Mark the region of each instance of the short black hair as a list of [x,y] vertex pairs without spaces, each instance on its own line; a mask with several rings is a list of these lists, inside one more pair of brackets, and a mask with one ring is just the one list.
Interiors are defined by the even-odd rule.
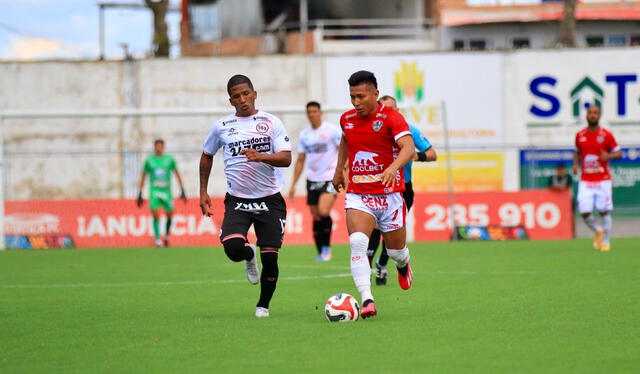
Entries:
[[352,74],[348,80],[349,86],[352,87],[365,83],[373,85],[376,89],[378,88],[376,76],[371,72],[362,70],[356,72]]
[[319,102],[315,101],[311,101],[306,104],[306,108],[308,111],[309,107],[317,107],[319,111],[320,109],[321,111],[321,104]]
[[229,94],[231,93],[231,89],[235,86],[242,84],[247,84],[251,90],[255,90],[251,81],[247,76],[239,74],[236,75],[232,76],[229,80],[227,84],[227,90]]
[[163,144],[164,145],[165,143],[163,139],[162,138],[158,138],[154,140],[154,145],[158,144],[159,143]]
[[384,95],[378,99],[381,101],[392,100],[396,103],[397,103],[397,100],[392,96],[388,95]]

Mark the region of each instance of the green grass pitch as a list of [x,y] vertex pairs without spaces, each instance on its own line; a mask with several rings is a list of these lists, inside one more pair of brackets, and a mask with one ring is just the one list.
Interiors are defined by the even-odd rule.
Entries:
[[259,289],[244,280],[243,265],[229,262],[220,248],[195,248],[99,250],[11,251],[0,252],[0,373],[289,373],[314,372],[383,373],[640,373],[640,239],[616,239],[611,253],[595,252],[588,240],[524,242],[426,243],[411,245],[415,281],[412,290],[402,291],[397,285],[395,269],[387,287],[374,287],[379,316],[354,323],[330,324],[323,316],[324,303],[331,294],[342,291],[357,295],[349,273],[347,246],[335,246],[333,262],[316,263],[312,247],[286,246],[280,256],[280,281],[267,320],[253,317]]

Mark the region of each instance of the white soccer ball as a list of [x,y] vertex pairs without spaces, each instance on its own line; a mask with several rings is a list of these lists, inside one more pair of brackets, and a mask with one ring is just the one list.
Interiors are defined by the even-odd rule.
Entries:
[[333,322],[353,322],[359,319],[360,307],[356,299],[352,295],[344,293],[337,293],[328,299],[325,306],[325,315],[328,321]]

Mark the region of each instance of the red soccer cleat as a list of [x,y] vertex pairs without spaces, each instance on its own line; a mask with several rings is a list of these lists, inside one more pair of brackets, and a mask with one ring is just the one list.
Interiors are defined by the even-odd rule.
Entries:
[[377,311],[374,303],[373,300],[368,300],[366,301],[371,301],[366,304],[367,305],[362,307],[361,313],[361,317],[364,319],[372,317],[376,315]]
[[404,290],[408,290],[412,285],[413,277],[410,265],[407,262],[405,275],[403,276],[400,269],[398,269],[398,280],[400,287]]

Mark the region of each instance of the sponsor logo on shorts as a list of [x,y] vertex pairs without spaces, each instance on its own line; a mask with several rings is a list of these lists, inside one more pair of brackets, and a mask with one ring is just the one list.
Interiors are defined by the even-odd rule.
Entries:
[[388,210],[389,204],[387,200],[387,196],[382,195],[372,196],[365,195],[361,195],[361,199],[364,205],[370,209],[374,211],[381,211]]
[[247,202],[249,203],[241,202],[236,202],[236,206],[234,209],[238,211],[248,212],[256,214],[258,214],[262,212],[268,212],[269,210],[265,202]]

